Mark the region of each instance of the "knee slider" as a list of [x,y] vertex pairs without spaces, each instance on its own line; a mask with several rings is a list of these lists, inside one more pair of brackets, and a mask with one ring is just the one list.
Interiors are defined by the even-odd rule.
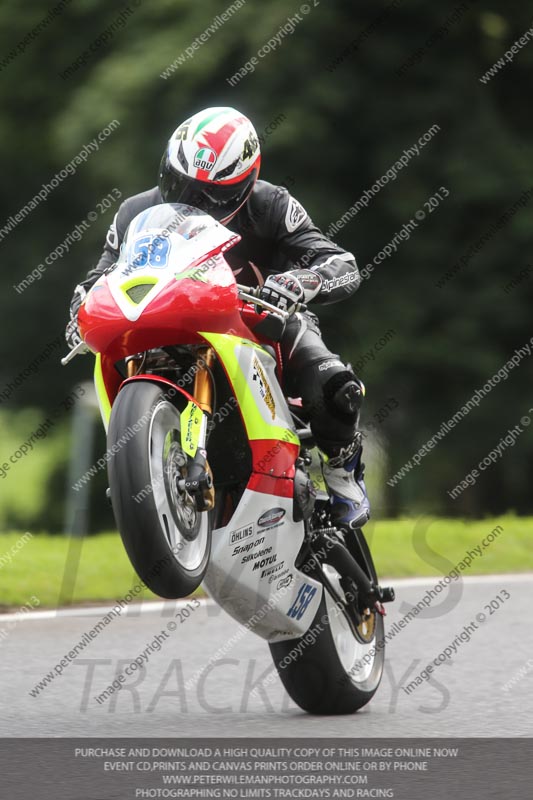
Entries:
[[313,434],[318,445],[328,456],[335,456],[352,443],[356,434],[359,418],[359,412],[364,394],[364,388],[352,371],[349,365],[345,365],[338,359],[331,359],[324,361],[315,361],[301,376],[302,393],[304,398],[304,407],[307,412]]
[[333,413],[339,414],[352,420],[357,420],[361,408],[363,395],[362,386],[351,370],[344,368],[329,377],[323,388],[324,396],[327,405]]

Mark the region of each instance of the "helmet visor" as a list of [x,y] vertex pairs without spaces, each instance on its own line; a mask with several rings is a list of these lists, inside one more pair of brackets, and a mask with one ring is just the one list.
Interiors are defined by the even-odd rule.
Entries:
[[163,200],[167,203],[181,203],[192,206],[209,214],[218,221],[225,219],[235,213],[245,200],[254,184],[259,170],[255,169],[241,181],[229,185],[219,184],[198,180],[173,170],[167,163],[163,163],[161,168],[159,186]]

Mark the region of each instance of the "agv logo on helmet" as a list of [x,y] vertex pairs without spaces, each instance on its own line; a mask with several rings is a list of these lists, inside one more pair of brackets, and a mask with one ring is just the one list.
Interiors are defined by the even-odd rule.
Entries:
[[196,153],[193,162],[194,168],[210,171],[212,170],[217,160],[217,154],[210,148],[205,147],[199,149]]

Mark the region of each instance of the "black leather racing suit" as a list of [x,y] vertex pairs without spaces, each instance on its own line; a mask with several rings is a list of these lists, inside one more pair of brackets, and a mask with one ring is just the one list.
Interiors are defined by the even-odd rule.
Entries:
[[[345,299],[359,288],[360,278],[354,257],[326,238],[314,224],[300,203],[291,196],[287,189],[264,181],[257,181],[249,199],[226,227],[242,236],[241,241],[224,254],[239,283],[251,286],[262,285],[268,275],[295,269],[310,269],[319,273],[323,280],[321,292],[312,303],[329,304]],[[360,386],[352,371],[327,349],[322,340],[317,317],[309,312],[292,314],[281,341],[281,349],[284,366],[284,390],[288,396],[301,397],[318,445],[330,457],[348,454],[354,442],[361,396],[353,384]],[[82,284],[87,290],[116,260],[128,225],[138,213],[164,201],[156,187],[125,200],[121,205],[108,232],[103,253],[96,267],[91,270]]]

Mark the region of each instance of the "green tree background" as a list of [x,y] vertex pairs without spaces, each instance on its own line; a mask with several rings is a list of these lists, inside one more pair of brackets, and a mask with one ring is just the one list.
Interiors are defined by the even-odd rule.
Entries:
[[[158,165],[167,138],[180,121],[205,106],[233,105],[251,117],[264,140],[262,178],[277,183],[291,178],[291,190],[324,230],[345,213],[378,178],[435,123],[441,127],[434,139],[334,237],[365,266],[442,185],[451,193],[384,262],[380,263],[349,302],[320,311],[326,340],[356,365],[388,329],[395,335],[360,372],[368,388],[363,421],[367,425],[391,397],[398,405],[377,427],[382,463],[379,514],[423,512],[478,515],[509,510],[532,512],[529,470],[533,467],[533,443],[528,430],[480,480],[453,502],[447,494],[533,405],[530,358],[526,359],[395,488],[385,482],[531,335],[533,197],[442,289],[435,284],[533,183],[533,145],[530,95],[533,41],[485,85],[478,80],[531,25],[531,14],[524,3],[467,2],[443,6],[415,0],[352,3],[345,0],[310,0],[303,14],[299,3],[248,1],[166,80],[160,75],[228,6],[213,1],[149,0],[114,7],[102,0],[72,0],[25,48],[18,43],[54,8],[41,0],[4,0],[0,9],[0,159],[0,228],[113,119],[121,124],[93,156],[1,240],[0,303],[0,393],[64,328],[73,287],[98,257],[113,210],[107,211],[66,254],[20,295],[13,289],[115,187],[126,197],[155,185]],[[0,406],[0,464],[12,452],[14,431],[21,442],[90,370],[89,359],[77,359],[68,370],[58,366],[59,349]],[[46,443],[46,484],[38,509],[22,500],[0,522],[27,524],[35,513],[43,527],[61,525],[66,454],[52,458]],[[290,35],[233,88],[227,80],[297,13],[301,18]],[[0,481],[3,505],[13,493],[36,494],[30,481],[23,487],[14,470]],[[68,77],[64,71],[114,24],[115,33]],[[527,274],[507,293],[504,286],[523,270]],[[110,525],[110,512],[96,513],[96,524]],[[65,422],[53,435],[68,438]],[[264,133],[273,120],[283,118],[273,132]]]

